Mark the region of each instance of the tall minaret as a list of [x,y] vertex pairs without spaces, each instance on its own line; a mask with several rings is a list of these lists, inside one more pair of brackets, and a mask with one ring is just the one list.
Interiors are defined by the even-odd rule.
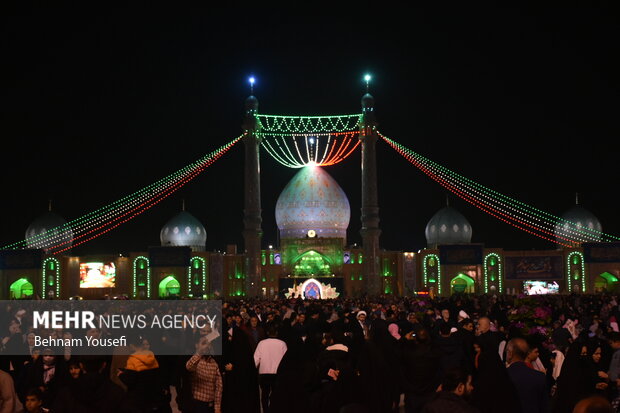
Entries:
[[[362,186],[362,198],[361,219],[362,227],[360,233],[362,237],[364,254],[363,273],[366,283],[368,294],[379,294],[381,290],[379,263],[379,239],[381,232],[379,225],[379,215],[376,162],[376,143],[379,137],[376,130],[377,124],[374,113],[374,98],[367,91],[361,100],[362,108],[362,118],[360,124],[360,138],[362,149],[361,164]],[[370,77],[366,77],[367,83]]]
[[245,248],[244,272],[245,276],[245,292],[248,297],[258,296],[261,271],[261,250],[262,228],[260,186],[260,167],[259,152],[260,138],[258,134],[260,128],[256,116],[258,108],[258,99],[251,94],[245,101],[245,113],[242,127],[245,134],[243,138],[245,146],[244,202],[244,229],[243,233]]

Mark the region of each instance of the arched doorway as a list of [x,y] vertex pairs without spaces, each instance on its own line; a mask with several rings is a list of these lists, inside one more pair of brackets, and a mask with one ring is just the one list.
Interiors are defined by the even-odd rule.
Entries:
[[302,254],[293,260],[293,266],[292,271],[294,276],[307,276],[330,275],[332,274],[330,261],[327,257],[316,251],[311,250]]
[[308,279],[301,285],[302,297],[304,299],[322,299],[323,293],[321,283],[314,279]]
[[180,284],[174,276],[170,275],[162,280],[159,285],[159,298],[165,298],[178,297],[180,294]]
[[34,289],[32,284],[25,278],[21,278],[10,285],[10,299],[19,299],[28,297],[34,295]]
[[618,282],[618,278],[612,274],[608,272],[604,272],[595,277],[594,283],[594,292],[607,292],[615,290]]
[[474,293],[475,291],[474,280],[470,277],[464,274],[459,274],[450,281],[451,290],[451,294],[460,293]]

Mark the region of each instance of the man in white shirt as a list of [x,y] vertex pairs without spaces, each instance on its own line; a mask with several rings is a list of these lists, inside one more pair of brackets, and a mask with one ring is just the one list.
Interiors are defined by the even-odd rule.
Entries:
[[281,340],[277,338],[277,327],[272,325],[267,328],[267,334],[268,338],[260,341],[257,346],[254,355],[255,364],[259,372],[259,382],[261,390],[261,402],[264,413],[268,413],[270,396],[275,383],[277,371],[280,363],[287,350],[286,344]]

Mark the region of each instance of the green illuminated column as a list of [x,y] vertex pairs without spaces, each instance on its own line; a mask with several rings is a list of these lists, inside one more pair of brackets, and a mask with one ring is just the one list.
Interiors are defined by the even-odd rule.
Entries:
[[244,229],[243,234],[245,246],[244,272],[245,276],[245,291],[247,296],[253,297],[258,295],[261,266],[261,248],[262,228],[260,186],[260,168],[259,153],[260,137],[258,136],[259,128],[256,117],[258,106],[258,100],[253,96],[246,98],[244,122],[242,126],[245,133],[243,140],[245,144],[244,207]]
[[360,233],[362,237],[364,253],[363,273],[366,280],[368,294],[379,294],[381,286],[379,267],[379,239],[381,232],[379,225],[379,215],[376,162],[376,144],[378,137],[376,130],[377,125],[374,113],[374,98],[367,92],[362,99],[362,108],[363,114],[360,126],[360,138],[362,150],[361,163],[362,187],[362,198],[361,219],[362,227]]

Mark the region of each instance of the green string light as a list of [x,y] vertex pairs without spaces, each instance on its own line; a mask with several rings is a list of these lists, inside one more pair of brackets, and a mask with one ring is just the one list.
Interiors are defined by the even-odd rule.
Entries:
[[[504,206],[502,210],[513,214],[526,215],[521,219],[538,227],[540,232],[553,233],[555,229],[555,224],[561,222],[569,224],[572,229],[567,230],[560,235],[572,238],[569,241],[576,243],[587,241],[594,241],[598,240],[598,236],[602,235],[607,241],[612,240],[620,240],[620,238],[612,235],[606,234],[596,230],[582,227],[574,223],[543,211],[504,195],[488,188],[456,173],[428,159],[384,136],[379,134],[385,141],[404,155],[408,157],[412,158],[441,175],[442,179],[448,179],[473,193],[488,199],[489,201]],[[540,225],[552,226],[551,228],[545,229]],[[542,224],[537,224],[537,222],[542,222]],[[583,238],[576,238],[579,236]]]
[[351,131],[357,128],[362,116],[361,114],[344,115],[312,116],[293,116],[271,115],[258,114],[256,117],[263,132],[280,132],[303,133],[338,132]]
[[[242,135],[232,141],[189,165],[130,195],[51,230],[46,233],[37,235],[15,243],[7,245],[3,249],[15,249],[26,246],[28,242],[37,247],[41,247],[60,242],[65,232],[69,227],[73,232],[77,239],[89,229],[99,224],[117,219],[119,215],[141,204],[147,203],[151,200],[170,190],[184,181],[192,178],[199,172],[219,157],[242,138]],[[49,248],[59,248],[57,244]]]

